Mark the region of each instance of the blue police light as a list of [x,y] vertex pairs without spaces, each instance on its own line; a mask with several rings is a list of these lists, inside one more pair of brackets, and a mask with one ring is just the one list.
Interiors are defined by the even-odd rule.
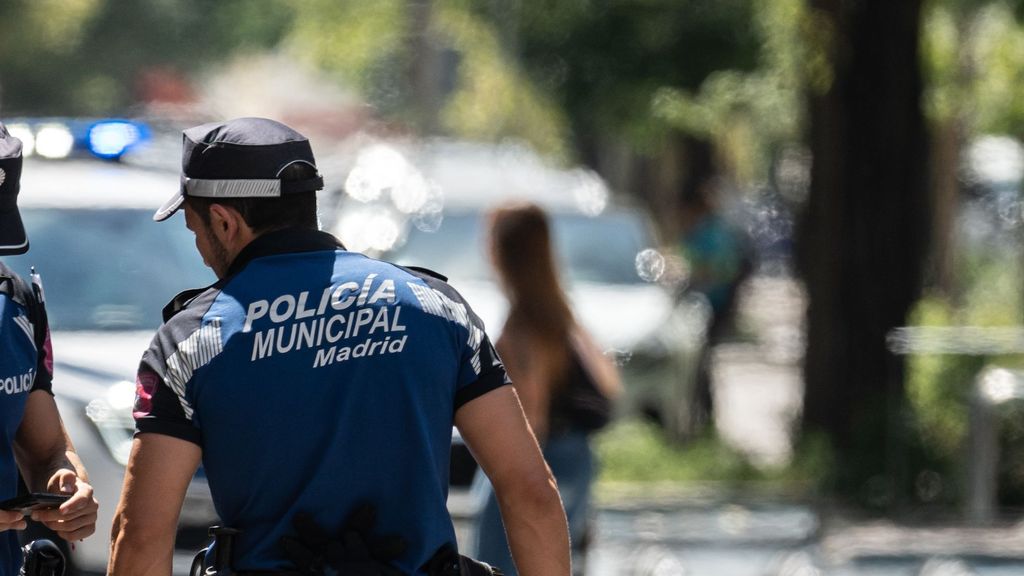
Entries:
[[143,125],[125,120],[104,120],[96,123],[89,127],[86,138],[86,143],[90,152],[96,156],[106,159],[118,159],[133,147],[143,141],[147,136],[147,131]]

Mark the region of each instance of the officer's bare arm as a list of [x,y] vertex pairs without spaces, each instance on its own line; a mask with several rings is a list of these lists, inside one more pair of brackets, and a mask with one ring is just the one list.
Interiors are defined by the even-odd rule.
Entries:
[[18,465],[27,485],[31,491],[70,493],[74,496],[55,510],[33,512],[33,518],[42,522],[66,540],[78,540],[91,535],[95,530],[98,506],[86,471],[66,433],[53,397],[44,391],[37,391],[29,394],[21,423],[15,437],[13,448]]
[[457,411],[455,421],[466,443],[494,486],[514,561],[520,574],[532,576],[568,576],[570,572],[570,552],[566,518],[554,479],[544,460],[536,440],[528,425],[514,387],[503,386],[469,402]]
[[111,576],[166,576],[171,575],[175,534],[181,507],[188,485],[200,462],[201,450],[196,444],[169,436],[143,432],[134,439],[121,496],[111,530],[111,555],[107,573]]

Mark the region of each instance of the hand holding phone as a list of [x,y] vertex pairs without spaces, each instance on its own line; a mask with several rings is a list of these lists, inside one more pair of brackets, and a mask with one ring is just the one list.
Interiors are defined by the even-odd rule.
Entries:
[[72,496],[68,494],[42,493],[31,493],[5,500],[0,503],[0,509],[12,511],[19,511],[25,516],[30,516],[33,510],[58,508],[64,502]]

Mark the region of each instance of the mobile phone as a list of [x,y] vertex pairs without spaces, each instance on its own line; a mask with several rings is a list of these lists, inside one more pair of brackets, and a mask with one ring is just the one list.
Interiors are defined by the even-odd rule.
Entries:
[[19,511],[24,515],[30,515],[33,510],[57,508],[72,496],[68,494],[41,493],[29,493],[5,500],[0,503],[0,509],[12,511]]

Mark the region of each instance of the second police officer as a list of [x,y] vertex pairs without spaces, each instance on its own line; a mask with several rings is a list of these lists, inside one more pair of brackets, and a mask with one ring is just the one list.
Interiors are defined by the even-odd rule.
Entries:
[[[42,523],[67,541],[81,540],[95,531],[98,506],[85,470],[66,433],[52,393],[53,357],[42,289],[37,277],[27,282],[0,261],[0,501],[13,497],[18,493],[19,471],[29,492],[67,493],[71,497],[56,509],[32,511],[32,518]],[[29,243],[17,206],[22,166],[22,143],[0,123],[0,255],[18,255],[28,251]],[[20,511],[0,510],[0,576],[13,576],[21,570],[23,557],[16,532],[27,528],[27,522]]]

